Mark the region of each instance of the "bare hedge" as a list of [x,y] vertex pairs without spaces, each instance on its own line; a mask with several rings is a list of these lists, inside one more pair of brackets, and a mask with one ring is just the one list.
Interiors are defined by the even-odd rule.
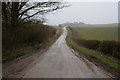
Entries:
[[120,41],[105,41],[93,40],[89,40],[79,39],[81,40],[76,40],[79,44],[87,48],[98,51],[106,55],[112,56],[116,58],[120,59]]

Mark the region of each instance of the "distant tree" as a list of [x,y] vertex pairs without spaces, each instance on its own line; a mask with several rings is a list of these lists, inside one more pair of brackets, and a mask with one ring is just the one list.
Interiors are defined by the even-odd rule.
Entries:
[[80,22],[78,23],[80,24],[84,24],[86,23]]
[[25,23],[34,24],[42,24],[46,22],[46,19],[45,18],[41,18],[39,19],[30,19],[25,21]]
[[60,25],[59,23],[59,27],[62,27],[61,23]]

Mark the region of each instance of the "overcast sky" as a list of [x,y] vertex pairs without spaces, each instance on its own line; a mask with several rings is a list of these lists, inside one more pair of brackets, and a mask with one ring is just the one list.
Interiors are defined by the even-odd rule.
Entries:
[[68,22],[84,22],[88,24],[101,24],[116,23],[118,22],[118,3],[116,2],[71,2],[67,3],[72,5],[71,6],[66,8],[64,8],[61,10],[56,11],[47,15],[46,14],[46,19],[47,17],[48,21],[47,20],[48,24],[53,25],[60,24]]

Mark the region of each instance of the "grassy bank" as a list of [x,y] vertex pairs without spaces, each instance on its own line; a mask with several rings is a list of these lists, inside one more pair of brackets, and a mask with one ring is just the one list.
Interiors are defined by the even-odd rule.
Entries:
[[50,26],[39,24],[25,24],[27,25],[23,25],[21,28],[17,28],[13,33],[15,34],[13,35],[10,34],[12,33],[4,31],[3,34],[3,49],[2,60],[3,62],[6,61],[10,60],[15,58],[26,54],[30,54],[33,53],[39,49],[46,48],[50,46],[54,41],[55,43],[55,40],[59,37],[62,32],[62,30],[58,27],[55,28]]
[[[114,72],[118,70],[118,61],[110,58],[100,53],[86,48],[76,43],[73,39],[72,35],[72,31],[68,28],[68,31],[67,42],[73,49],[78,51],[80,56],[81,54],[85,56],[89,59],[94,59],[103,64],[100,65],[103,66],[104,64],[104,68],[106,68],[108,70],[113,70]],[[117,76],[116,73],[115,75]]]

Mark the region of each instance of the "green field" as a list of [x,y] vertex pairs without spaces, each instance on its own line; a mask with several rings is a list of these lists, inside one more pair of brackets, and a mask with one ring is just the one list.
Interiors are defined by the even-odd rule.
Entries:
[[77,27],[73,26],[75,27],[78,34],[78,37],[83,39],[90,40],[113,40],[118,41],[118,25],[116,24],[99,24],[95,25],[85,25],[75,26]]

